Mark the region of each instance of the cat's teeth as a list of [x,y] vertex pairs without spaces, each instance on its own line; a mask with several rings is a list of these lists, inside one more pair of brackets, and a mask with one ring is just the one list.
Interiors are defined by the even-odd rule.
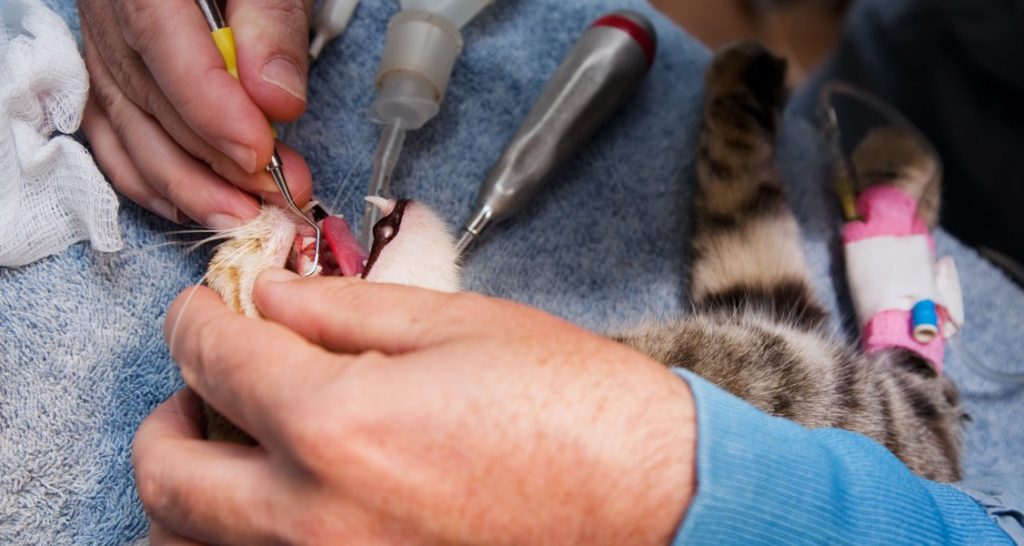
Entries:
[[378,208],[385,216],[391,213],[395,205],[395,201],[378,196],[366,196],[364,199]]

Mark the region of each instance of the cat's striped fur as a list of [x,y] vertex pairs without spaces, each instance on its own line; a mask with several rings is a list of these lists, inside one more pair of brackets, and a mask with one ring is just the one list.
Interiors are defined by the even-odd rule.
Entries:
[[[870,357],[848,342],[837,338],[827,325],[827,311],[814,294],[801,248],[798,227],[789,208],[774,163],[775,139],[784,92],[785,63],[750,41],[727,49],[717,54],[707,74],[706,99],[698,159],[698,186],[694,212],[695,230],[690,292],[694,313],[671,324],[651,324],[615,337],[666,364],[686,367],[771,414],[788,418],[809,427],[840,427],[864,434],[882,443],[919,475],[944,482],[960,478],[961,427],[963,419],[954,385],[913,352],[892,349]],[[938,208],[938,198],[924,199],[922,207]],[[936,210],[922,210],[920,215],[934,223]],[[906,188],[919,197],[923,188]]]

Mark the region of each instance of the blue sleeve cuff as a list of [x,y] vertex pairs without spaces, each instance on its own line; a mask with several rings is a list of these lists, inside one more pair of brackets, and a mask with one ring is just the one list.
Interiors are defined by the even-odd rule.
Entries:
[[1008,536],[992,521],[978,503],[958,489],[919,478],[885,448],[864,436],[838,429],[808,429],[782,418],[771,417],[687,370],[674,370],[688,383],[695,399],[698,428],[697,465],[697,492],[675,537],[673,545],[714,544],[1012,544]]

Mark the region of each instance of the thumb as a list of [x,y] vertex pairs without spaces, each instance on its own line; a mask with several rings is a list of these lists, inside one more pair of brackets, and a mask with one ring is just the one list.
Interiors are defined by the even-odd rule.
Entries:
[[305,110],[307,85],[309,16],[313,0],[232,0],[228,3],[226,16],[235,38],[238,60],[239,78],[249,95],[268,117],[274,120],[293,121]]
[[400,354],[441,344],[460,338],[480,336],[484,325],[493,323],[503,309],[500,302],[476,295],[443,293],[414,287],[368,282],[348,277],[323,277],[303,278],[281,269],[268,269],[257,278],[253,294],[257,306],[264,318],[277,322],[297,332],[310,342],[336,353],[358,353],[373,350],[389,354]]

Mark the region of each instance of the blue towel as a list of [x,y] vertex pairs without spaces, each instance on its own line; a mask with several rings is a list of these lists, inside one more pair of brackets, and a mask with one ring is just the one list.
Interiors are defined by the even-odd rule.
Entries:
[[[690,216],[703,73],[709,52],[641,0],[500,0],[465,28],[466,50],[458,62],[440,116],[409,137],[393,184],[397,194],[425,201],[456,226],[467,216],[481,181],[559,61],[590,21],[606,11],[627,6],[652,16],[659,34],[659,52],[653,70],[637,95],[522,214],[492,231],[468,261],[465,278],[468,288],[529,303],[592,329],[600,329],[683,313]],[[135,493],[129,456],[132,437],[141,419],[182,384],[161,336],[165,308],[179,291],[200,279],[210,252],[162,243],[193,239],[169,233],[179,228],[125,202],[119,217],[127,249],[115,255],[99,254],[83,243],[27,267],[0,272],[0,544],[125,544],[146,533],[146,522]],[[1022,371],[1024,295],[989,264],[945,234],[937,234],[939,252],[957,257],[964,283],[968,323],[945,367],[960,388],[973,421],[968,427],[966,478],[976,489],[1007,494],[1024,492],[1020,455],[1024,444],[1023,391],[983,380],[965,365],[964,354],[1003,371]],[[379,129],[365,117],[387,20],[397,7],[393,2],[362,2],[346,35],[330,45],[309,74],[309,112],[281,136],[308,157],[319,197],[333,210],[358,219]],[[843,277],[834,267],[838,220],[825,176],[825,155],[812,126],[795,116],[786,121],[779,157],[821,297],[847,319],[852,311],[836,296]],[[71,1],[49,0],[76,28],[76,9]]]

